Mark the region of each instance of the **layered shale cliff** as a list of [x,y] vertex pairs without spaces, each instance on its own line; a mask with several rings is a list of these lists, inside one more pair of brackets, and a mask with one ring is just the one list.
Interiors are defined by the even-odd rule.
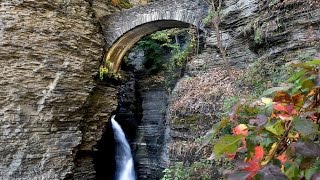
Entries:
[[0,64],[1,68],[0,85],[0,179],[62,179],[72,176],[75,165],[75,158],[78,150],[91,150],[92,146],[101,135],[103,128],[102,124],[106,121],[117,102],[115,95],[115,88],[106,86],[97,86],[94,80],[102,57],[103,49],[103,39],[89,1],[84,0],[72,1],[62,1],[58,0],[50,1],[18,0],[0,1]]
[[[118,105],[121,100],[118,95],[120,83],[100,82],[97,77],[104,52],[104,40],[109,38],[102,35],[98,18],[120,10],[110,5],[110,1],[95,0],[3,0],[0,3],[0,172],[0,179],[94,179],[96,175],[94,155],[97,150],[96,145],[104,132],[109,131],[105,127],[112,112],[120,108]],[[171,128],[170,158],[172,162],[183,160],[191,162],[200,159],[196,140],[217,120],[212,110],[218,110],[224,91],[232,96],[232,90],[227,90],[230,83],[224,72],[221,57],[217,52],[215,32],[208,33],[206,49],[187,64],[186,76],[180,81],[171,96],[147,83],[145,87],[139,87],[141,98],[149,102],[144,104],[139,100],[144,111],[142,119],[137,127],[138,136],[135,143],[140,145],[140,149],[133,149],[137,156],[141,156],[141,169],[148,165],[147,170],[140,177],[148,177],[156,168],[160,169],[167,165],[167,159],[161,159],[156,163],[142,160],[147,155],[153,156],[153,149],[165,147],[167,132],[164,119],[167,97],[172,99],[169,115]],[[222,22],[223,40],[232,65],[240,71],[258,59],[277,65],[296,60],[299,55],[313,56],[320,52],[320,10],[317,0],[296,0],[280,1],[258,0],[224,0]],[[208,89],[211,93],[203,99],[194,99],[189,92],[202,84],[210,84],[214,87],[221,87],[216,90]],[[189,83],[204,75],[215,77],[206,82],[198,81]],[[189,98],[185,105],[177,103],[183,98]],[[160,120],[162,124],[147,120],[151,117]],[[163,110],[152,112],[154,106]]]

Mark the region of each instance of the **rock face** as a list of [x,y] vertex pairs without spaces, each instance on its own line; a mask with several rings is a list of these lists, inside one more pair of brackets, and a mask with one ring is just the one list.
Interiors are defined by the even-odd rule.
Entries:
[[[118,86],[110,84],[99,84],[95,81],[103,53],[104,41],[116,37],[103,37],[95,17],[101,17],[119,10],[109,5],[109,1],[99,0],[74,0],[70,1],[58,0],[1,0],[0,5],[0,65],[1,69],[0,80],[0,179],[95,179],[95,173],[93,161],[96,141],[100,139],[108,117],[117,108],[118,100],[117,94]],[[299,57],[313,56],[320,51],[320,12],[317,0],[298,0],[281,2],[250,0],[225,0],[224,5],[225,9],[223,13],[222,26],[224,41],[231,63],[236,66],[244,67],[258,58],[279,64],[295,60]],[[163,89],[154,89],[149,85],[150,90],[141,88],[141,106],[145,107],[143,123],[137,128],[139,140],[135,149],[136,155],[142,157],[149,156],[154,149],[165,147],[167,127],[161,122],[162,112],[154,113],[152,107],[165,108],[166,97]],[[222,64],[215,44],[213,32],[205,52],[189,63],[187,74],[191,76],[196,76]],[[193,141],[187,140],[179,145],[179,138],[184,140],[190,138],[189,130],[181,126],[172,127],[175,138],[169,146],[181,147]],[[146,161],[142,164],[138,164],[138,168],[146,168],[145,173],[141,178],[148,177],[156,179],[159,175],[151,177],[154,170],[153,161]],[[160,168],[164,167],[167,162],[166,156],[162,156]],[[150,122],[148,117],[160,120]],[[120,20],[127,23],[126,16]],[[156,153],[155,159],[162,153]],[[157,85],[156,78],[152,83]],[[153,93],[158,94],[154,98]]]
[[153,83],[152,87],[151,87],[143,82],[139,83],[142,105],[142,117],[141,121],[137,127],[136,136],[134,140],[133,149],[134,157],[137,161],[136,166],[137,171],[138,169],[139,174],[138,178],[142,180],[154,180],[161,179],[162,175],[162,171],[168,166],[169,162],[169,155],[167,146],[169,138],[169,128],[167,125],[165,116],[167,105],[167,100],[168,94],[164,86],[154,86],[157,83]]
[[[113,87],[96,87],[94,80],[101,60],[103,48],[103,38],[100,33],[99,26],[93,18],[93,12],[88,1],[83,0],[67,1],[55,0],[49,1],[21,0],[5,0],[0,2],[0,64],[1,68],[0,85],[0,179],[63,179],[67,177],[72,177],[75,157],[78,150],[91,150],[92,146],[102,133],[103,128],[102,124],[106,119],[117,103],[116,92]],[[95,98],[104,98],[99,103]],[[104,109],[98,108],[104,105]]]

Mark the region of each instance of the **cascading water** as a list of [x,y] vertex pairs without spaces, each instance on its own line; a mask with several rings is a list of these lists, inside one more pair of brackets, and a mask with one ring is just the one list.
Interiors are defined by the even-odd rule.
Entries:
[[116,145],[116,168],[115,179],[118,180],[134,180],[136,179],[135,175],[133,159],[131,154],[131,150],[124,133],[120,125],[116,122],[114,118],[116,116],[112,116],[111,120],[112,126],[114,132],[114,136]]

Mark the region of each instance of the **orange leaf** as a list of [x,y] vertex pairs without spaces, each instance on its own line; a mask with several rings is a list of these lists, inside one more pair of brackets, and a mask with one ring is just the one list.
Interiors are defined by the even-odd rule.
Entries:
[[243,171],[251,172],[255,172],[259,171],[260,167],[260,164],[252,160],[249,160],[248,163],[249,163],[248,166],[243,169]]
[[291,102],[291,96],[287,93],[283,91],[278,91],[275,96],[273,100],[273,102]]
[[300,93],[298,93],[292,96],[292,101],[295,106],[302,107],[302,106],[304,102],[304,95]]
[[248,162],[248,166],[243,169],[243,171],[250,172],[249,177],[248,175],[247,179],[252,179],[255,175],[260,169],[260,164],[252,160],[249,160]]
[[264,155],[264,151],[262,146],[257,146],[253,149],[255,150],[254,155],[254,159],[258,162],[262,161]]
[[120,4],[120,0],[111,0],[112,4],[115,5],[119,5]]
[[280,160],[280,161],[283,165],[288,159],[288,158],[284,152],[283,154],[282,154],[276,158],[279,160]]
[[247,163],[249,164],[244,168],[242,169],[243,171],[250,172],[250,173],[247,179],[252,179],[255,175],[260,169],[261,167],[260,163],[262,160],[264,155],[264,151],[262,146],[256,146],[254,149],[254,155],[253,159],[250,159]]
[[236,135],[240,135],[241,134],[247,136],[248,134],[248,127],[244,124],[240,124],[233,129],[233,134]]
[[236,155],[236,153],[226,153],[226,157],[231,160],[235,160],[234,159]]
[[314,96],[316,93],[316,89],[311,90],[308,94],[307,97]]

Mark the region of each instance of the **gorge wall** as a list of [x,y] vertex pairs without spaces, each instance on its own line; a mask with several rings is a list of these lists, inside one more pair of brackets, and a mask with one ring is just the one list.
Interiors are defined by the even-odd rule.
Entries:
[[[96,84],[95,80],[103,53],[103,39],[97,21],[95,20],[91,2],[83,0],[67,1],[57,0],[49,1],[27,0],[5,0],[0,2],[0,64],[1,68],[0,85],[0,179],[62,179],[73,176],[75,165],[75,158],[78,150],[92,150],[92,146],[102,133],[103,126],[110,114],[116,108],[117,102],[115,87],[101,86]],[[97,101],[103,96],[108,97]]]
[[[104,38],[97,19],[119,10],[108,1],[100,0],[74,0],[70,1],[56,0],[1,0],[0,5],[0,146],[0,177],[4,179],[95,179],[95,172],[93,158],[96,143],[100,139],[107,121],[113,111],[117,109],[118,101],[117,93],[118,89],[117,84],[109,83],[98,83],[97,75],[104,51]],[[256,0],[225,0],[224,5],[224,17],[222,21],[223,39],[232,64],[236,67],[244,67],[259,58],[279,64],[296,60],[299,55],[306,54],[313,56],[320,52],[320,12],[317,0],[296,0],[280,2]],[[205,51],[187,64],[188,69],[187,74],[181,82],[190,80],[190,77],[197,77],[210,72],[220,72],[214,67],[222,67],[222,61],[217,51],[214,33],[210,34]],[[171,126],[173,140],[169,147],[181,147],[183,152],[177,153],[176,149],[171,148],[171,160],[183,159],[185,154],[190,155],[195,155],[195,151],[191,151],[187,145],[195,142],[193,135],[201,136],[198,132],[193,133],[189,126],[182,124]],[[221,102],[221,94],[215,94],[207,100],[208,104]],[[195,87],[185,86],[180,86],[174,91],[182,94]],[[197,111],[208,119],[209,115],[205,107]],[[179,118],[183,119],[190,109],[177,109],[183,113]],[[201,103],[195,99],[193,108],[206,106],[195,106]],[[142,96],[152,99],[147,92]],[[209,123],[214,123],[216,119],[209,119]],[[219,74],[214,79],[222,78]],[[155,165],[150,162],[151,169]],[[212,124],[207,124],[206,129]]]

